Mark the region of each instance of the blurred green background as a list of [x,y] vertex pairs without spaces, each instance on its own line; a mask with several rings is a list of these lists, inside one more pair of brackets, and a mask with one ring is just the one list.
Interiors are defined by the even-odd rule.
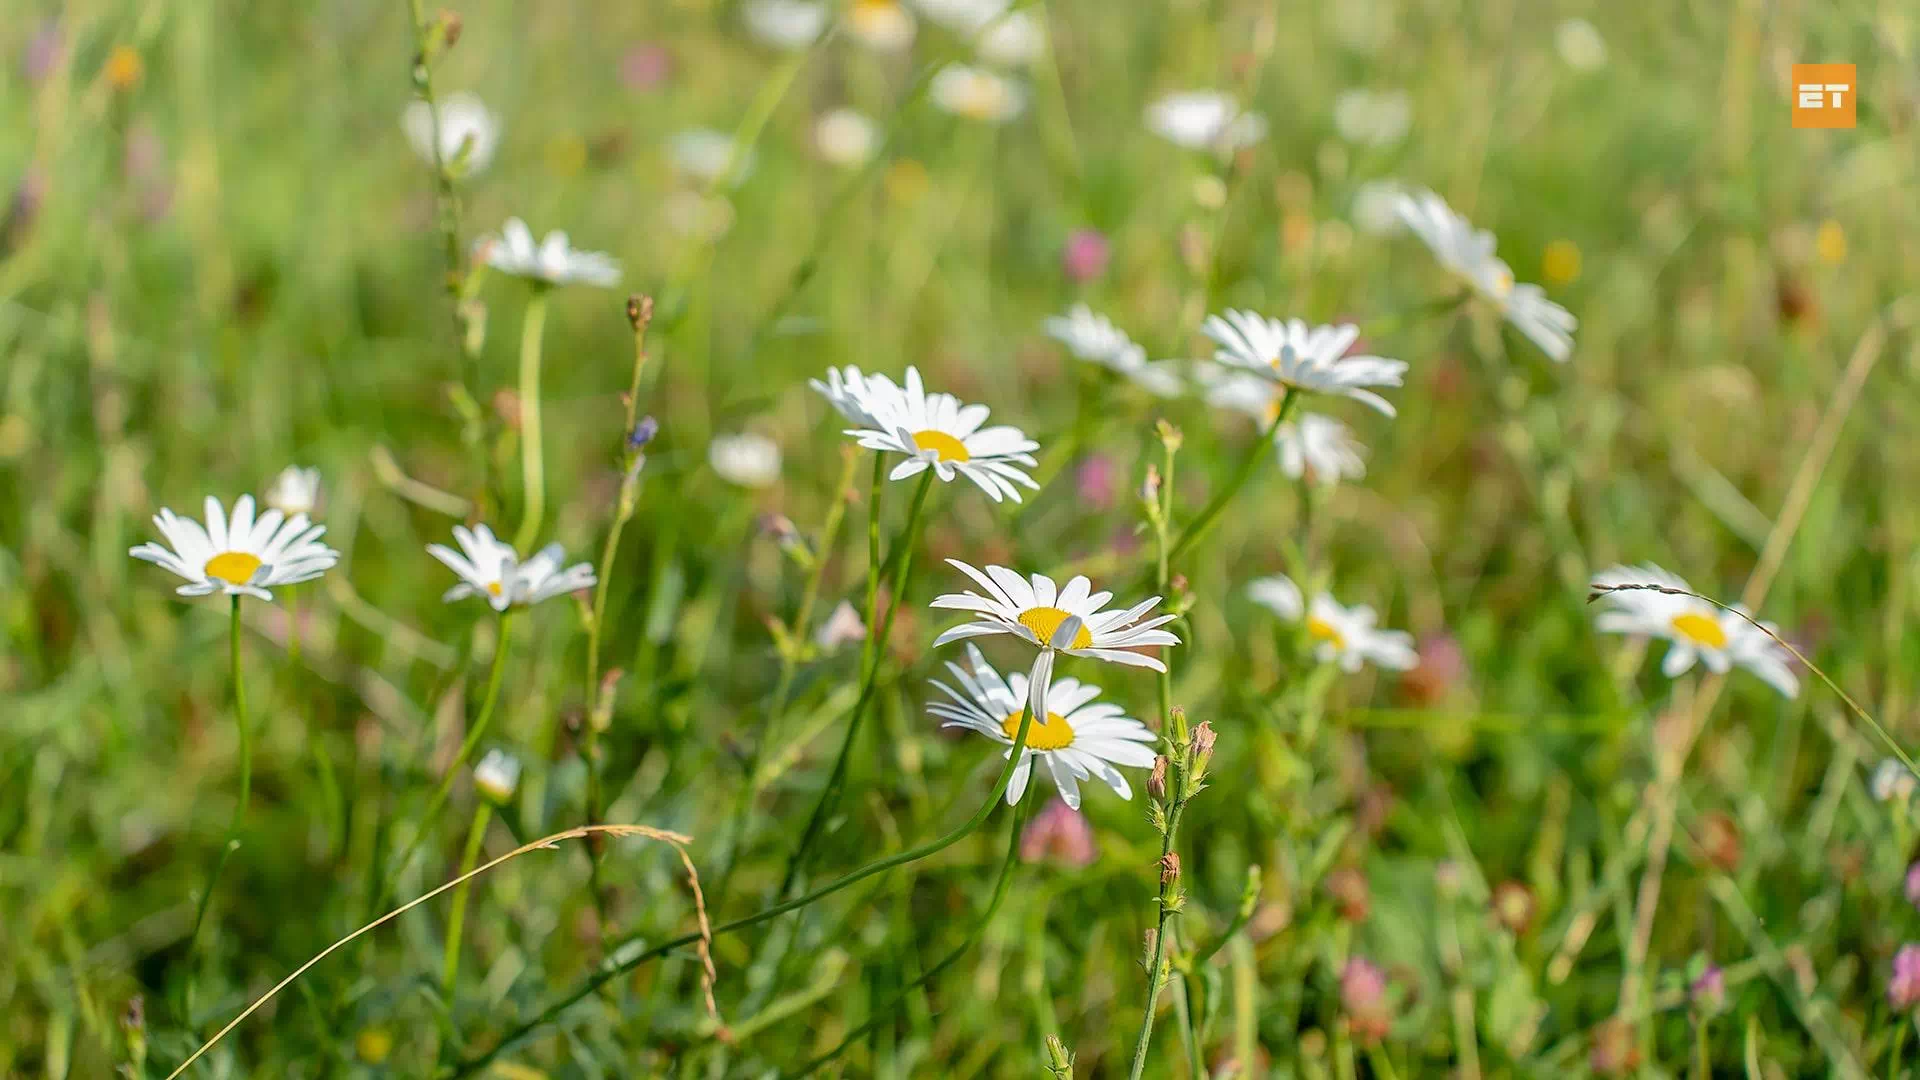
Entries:
[[[1174,700],[1220,731],[1219,760],[1186,825],[1189,941],[1226,928],[1254,863],[1262,895],[1249,929],[1192,979],[1194,1048],[1164,1008],[1148,1075],[1459,1075],[1488,1075],[1679,1074],[1702,1041],[1718,1075],[1893,1075],[1912,1026],[1884,997],[1892,953],[1920,924],[1902,891],[1913,821],[1864,782],[1883,750],[1817,685],[1790,702],[1737,675],[1688,764],[1648,969],[1654,1010],[1612,1030],[1643,849],[1656,720],[1675,692],[1634,646],[1592,632],[1586,579],[1614,562],[1654,561],[1731,600],[1777,533],[1785,562],[1761,609],[1905,742],[1912,736],[1920,355],[1908,323],[1920,252],[1920,14],[1898,2],[1588,5],[1486,1],[1031,3],[1048,47],[1009,70],[1028,106],[1001,126],[946,114],[927,99],[927,75],[975,46],[922,11],[911,47],[886,53],[840,28],[800,51],[757,40],[740,5],[474,2],[432,83],[478,95],[500,118],[498,154],[458,187],[461,248],[514,215],[622,260],[622,288],[557,290],[545,335],[549,532],[576,557],[597,559],[618,489],[632,290],[656,299],[641,409],[662,425],[611,580],[604,666],[625,670],[605,743],[610,819],[684,831],[703,875],[736,861],[717,919],[763,907],[836,750],[858,667],[851,648],[803,663],[774,783],[732,816],[780,663],[764,621],[791,618],[805,577],[764,526],[777,513],[815,540],[843,475],[841,424],[804,383],[835,363],[926,377],[1040,440],[1046,489],[1021,508],[941,486],[818,879],[945,830],[979,805],[1000,758],[981,741],[946,738],[924,713],[935,595],[964,585],[937,557],[1093,576],[1126,599],[1151,577],[1135,496],[1162,417],[1183,429],[1179,506],[1195,513],[1254,435],[1242,417],[1099,380],[1043,335],[1041,319],[1085,300],[1162,358],[1202,357],[1201,316],[1230,307],[1384,326],[1452,288],[1417,240],[1363,229],[1352,204],[1368,180],[1430,186],[1499,239],[1501,255],[1581,319],[1573,361],[1557,367],[1479,308],[1394,325],[1368,347],[1412,364],[1396,421],[1338,408],[1369,448],[1368,476],[1317,501],[1309,525],[1279,471],[1266,467],[1183,575],[1195,603],[1174,656]],[[507,532],[520,507],[514,364],[526,287],[496,273],[479,287],[485,340],[467,357],[447,299],[432,177],[403,134],[415,29],[402,3],[27,2],[0,29],[0,536],[0,1073],[25,1076],[163,1075],[280,976],[376,912],[370,869],[410,832],[472,713],[495,641],[490,618],[437,599],[452,579],[422,553],[473,508]],[[1047,1033],[1079,1052],[1079,1076],[1123,1076],[1142,1008],[1157,845],[1141,804],[1089,791],[1097,862],[1024,864],[982,940],[929,986],[885,1004],[958,940],[992,888],[1007,816],[938,857],[716,945],[719,1007],[740,1038],[716,1040],[690,953],[622,975],[500,1056],[496,1076],[789,1075],[883,1010],[832,1068],[850,1076],[1037,1076]],[[614,841],[601,862],[610,926],[599,925],[582,845],[525,857],[475,886],[459,995],[438,993],[445,902],[417,910],[326,961],[198,1065],[196,1075],[417,1076],[481,1052],[577,986],[615,941],[684,933],[693,901],[670,850]],[[261,490],[286,463],[318,465],[338,571],[248,613],[247,660],[259,746],[248,822],[195,953],[186,936],[236,790],[223,605],[175,599],[170,577],[126,557],[157,509]],[[522,618],[492,739],[527,762],[520,794],[486,840],[489,854],[581,821],[585,636],[568,602]],[[1426,664],[1408,676],[1340,679],[1321,703],[1273,622],[1241,594],[1303,527],[1335,594],[1421,636]],[[1157,139],[1141,123],[1148,102],[1181,89],[1224,89],[1269,119],[1267,139],[1223,160]],[[1859,127],[1793,131],[1787,74],[1793,62],[1858,64]],[[1389,971],[1392,1030],[1370,1053],[1344,1020],[1340,972],[1358,954]],[[785,455],[778,484],[749,492],[714,478],[709,437],[744,429],[774,437]],[[472,798],[464,783],[397,895],[410,898],[453,874]],[[731,186],[691,172],[673,136],[705,127],[751,142],[750,168]],[[1354,88],[1405,94],[1405,133],[1356,142],[1335,104]],[[854,505],[828,559],[820,614],[864,586],[863,505]],[[838,106],[871,117],[881,144],[868,163],[826,161],[814,125]],[[1704,1035],[1683,986],[1696,956],[1726,968],[1729,1004]],[[1066,666],[1147,717],[1155,697],[1145,673]],[[1094,273],[1064,260],[1087,229],[1109,253]],[[1496,918],[1492,890],[1523,885],[1531,917]],[[1813,485],[1802,512],[1782,514],[1797,472]]]

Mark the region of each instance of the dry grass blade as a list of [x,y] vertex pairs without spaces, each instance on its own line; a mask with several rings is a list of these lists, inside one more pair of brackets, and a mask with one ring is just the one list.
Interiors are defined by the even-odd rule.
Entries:
[[338,940],[300,966],[257,999],[171,1072],[166,1080],[176,1080],[239,1025],[323,959],[359,937],[459,885],[530,852],[556,846],[559,842],[599,834],[616,837],[640,836],[673,846],[688,874],[694,896],[701,940],[699,950],[703,964],[702,978],[708,1011],[719,1021],[712,989],[717,975],[711,956],[711,931],[696,870],[685,848],[691,837],[642,825],[605,824],[577,827],[537,839],[453,879],[374,920]]

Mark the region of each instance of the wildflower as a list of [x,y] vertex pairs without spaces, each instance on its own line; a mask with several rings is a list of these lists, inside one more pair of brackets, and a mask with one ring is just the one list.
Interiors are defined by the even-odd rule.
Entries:
[[1178,637],[1159,628],[1177,616],[1146,617],[1161,600],[1156,596],[1121,612],[1103,609],[1112,592],[1093,592],[1089,579],[1076,575],[1062,590],[1048,577],[1037,573],[1026,579],[1005,567],[989,565],[984,572],[957,560],[946,560],[986,591],[985,597],[970,591],[936,597],[930,607],[974,612],[976,620],[947,629],[934,641],[934,648],[964,638],[1011,633],[1039,648],[1029,681],[1032,712],[1037,721],[1047,716],[1046,701],[1055,652],[1166,671],[1160,659],[1134,650],[1141,647],[1178,645]]
[[974,43],[982,59],[1004,67],[1015,67],[1031,64],[1041,56],[1046,46],[1046,33],[1044,25],[1030,11],[1021,10],[1010,12],[996,19],[981,32]]
[[1062,251],[1062,266],[1067,277],[1075,283],[1085,284],[1098,278],[1105,272],[1110,256],[1110,246],[1105,236],[1097,229],[1083,228],[1076,230],[1069,235]]
[[1230,310],[1224,316],[1210,315],[1201,330],[1218,344],[1214,358],[1219,364],[1253,373],[1284,388],[1352,398],[1390,417],[1396,414],[1393,405],[1366,387],[1396,387],[1402,385],[1407,363],[1371,355],[1345,356],[1358,337],[1358,328],[1352,324],[1312,327],[1300,318],[1284,322],[1244,311]]
[[1329,593],[1316,594],[1310,606],[1305,603],[1300,588],[1284,574],[1251,581],[1247,590],[1251,599],[1287,621],[1304,621],[1308,636],[1316,642],[1316,657],[1321,663],[1337,663],[1348,673],[1358,672],[1367,662],[1391,670],[1408,670],[1418,663],[1411,633],[1376,629],[1377,614],[1371,606],[1342,607]]
[[1688,992],[1689,1001],[1697,1012],[1710,1016],[1720,1014],[1726,1007],[1727,990],[1724,969],[1709,962],[1689,981]]
[[1920,945],[1909,943],[1901,946],[1894,958],[1886,992],[1890,1007],[1897,1011],[1908,1012],[1920,1005]]
[[1916,860],[1908,867],[1904,880],[1904,894],[1909,903],[1920,909],[1920,860]]
[[1121,474],[1113,458],[1103,453],[1095,452],[1082,461],[1075,469],[1074,476],[1076,494],[1086,508],[1097,511],[1105,511],[1113,506],[1121,484]]
[[426,551],[454,572],[461,580],[443,594],[443,602],[451,603],[471,596],[484,596],[495,611],[504,612],[511,606],[527,607],[554,597],[592,587],[597,581],[592,567],[584,562],[560,570],[564,552],[560,544],[551,544],[523,563],[512,546],[498,539],[488,526],[479,523],[472,530],[455,525],[453,534],[462,551],[458,553],[440,544],[429,544]]
[[1490,897],[1490,906],[1495,922],[1509,933],[1518,936],[1524,934],[1533,922],[1537,905],[1533,892],[1521,882],[1508,880],[1495,886]]
[[[476,174],[486,169],[493,159],[499,140],[498,118],[475,95],[456,92],[431,107],[426,101],[417,99],[409,103],[402,115],[402,127],[415,152],[429,164],[450,167],[465,155],[459,175]],[[436,111],[438,144],[436,153]]]
[[1404,227],[1398,211],[1398,200],[1405,190],[1398,182],[1387,180],[1363,182],[1356,190],[1350,204],[1350,215],[1355,226],[1364,232],[1373,235],[1389,235]]
[[530,231],[520,218],[507,220],[500,235],[481,238],[488,264],[498,271],[548,286],[580,283],[609,288],[619,281],[621,274],[619,263],[604,253],[571,249],[566,232],[552,230],[537,247]]
[[45,81],[54,71],[63,58],[65,51],[65,41],[59,22],[51,17],[43,20],[28,40],[24,52],[22,67],[23,76],[30,86],[36,86]]
[[1342,1009],[1347,1014],[1350,1026],[1357,1040],[1365,1045],[1376,1042],[1387,1034],[1391,1023],[1387,990],[1387,974],[1379,966],[1362,957],[1354,956],[1349,958],[1340,975],[1340,993]]
[[822,652],[831,653],[847,643],[864,640],[868,631],[858,612],[850,602],[842,600],[817,630],[815,636],[815,644]]
[[640,453],[658,436],[659,424],[652,415],[645,415],[638,420],[626,441],[626,446],[629,452]]
[[1608,56],[1605,40],[1591,22],[1580,18],[1569,18],[1559,24],[1555,32],[1555,46],[1562,60],[1570,67],[1583,72],[1591,72],[1605,66]]
[[935,74],[929,87],[930,98],[942,110],[968,119],[997,124],[1012,119],[1024,110],[1028,98],[1025,89],[1011,80],[987,70],[953,62]]
[[801,0],[752,0],[742,7],[742,17],[749,31],[763,43],[780,49],[797,50],[810,46],[820,35],[826,25],[828,14],[825,4]]
[[912,15],[904,9],[897,0],[853,0],[846,17],[848,30],[855,38],[870,48],[885,52],[899,51],[911,45],[916,33],[916,26]]
[[1361,869],[1351,866],[1343,866],[1334,869],[1327,874],[1324,885],[1333,899],[1338,916],[1343,920],[1356,923],[1365,921],[1370,914],[1371,902],[1370,886],[1367,877]]
[[870,426],[845,432],[871,451],[903,453],[909,457],[894,468],[888,478],[897,481],[932,468],[942,482],[951,482],[956,474],[966,476],[997,502],[1005,498],[1022,501],[1016,484],[1037,490],[1038,486],[1019,466],[1036,467],[1032,453],[1039,445],[1012,426],[980,427],[990,414],[986,405],[964,405],[949,393],[926,394],[918,370],[908,367],[903,388],[884,375],[867,376],[864,392],[842,391],[869,415]]
[[630,49],[622,56],[619,66],[620,80],[630,89],[637,91],[649,91],[657,88],[666,82],[672,72],[672,58],[668,50],[657,44],[641,44]]
[[[726,133],[706,128],[693,128],[674,133],[668,143],[671,160],[675,168],[693,179],[710,184],[718,181],[727,175],[735,150],[734,138]],[[750,150],[742,158],[735,181],[742,180],[751,169],[753,158]]]
[[880,427],[882,423],[867,409],[868,377],[856,365],[847,365],[843,368],[829,368],[825,383],[818,379],[809,379],[809,386],[822,396],[845,420],[866,427]]
[[770,439],[752,432],[729,436],[717,436],[710,442],[708,457],[710,465],[721,478],[739,486],[749,488],[769,487],[779,479],[782,460],[778,446]]
[[1549,299],[1538,285],[1517,283],[1509,266],[1495,255],[1495,239],[1489,231],[1476,229],[1432,191],[1404,192],[1397,203],[1402,221],[1418,235],[1444,267],[1456,275],[1497,308],[1506,320],[1557,363],[1569,359],[1578,322],[1565,308]]
[[1243,111],[1230,95],[1214,91],[1186,91],[1167,94],[1150,103],[1145,112],[1145,125],[1155,134],[1186,149],[1231,152],[1259,142],[1267,132],[1267,120],[1258,113]]
[[958,33],[971,36],[980,32],[1002,16],[1012,4],[1012,0],[914,0],[916,8],[928,19]]
[[1848,249],[1847,238],[1843,227],[1836,221],[1829,219],[1821,224],[1816,231],[1814,245],[1816,253],[1822,262],[1832,265],[1837,265],[1845,261]]
[[473,777],[476,789],[487,798],[497,803],[508,803],[513,797],[521,771],[521,764],[517,758],[499,749],[490,749],[474,769]]
[[1415,706],[1431,706],[1446,700],[1456,687],[1464,682],[1468,673],[1465,654],[1456,638],[1444,632],[1421,637],[1416,646],[1418,664],[1401,678],[1398,689],[1401,695]]
[[873,123],[861,113],[848,108],[836,108],[822,115],[816,123],[814,131],[814,145],[822,159],[832,164],[843,166],[857,166],[863,164],[872,157],[878,142],[878,137]]
[[1297,419],[1283,424],[1274,432],[1283,471],[1291,478],[1302,479],[1325,486],[1334,486],[1344,479],[1359,479],[1365,475],[1364,448],[1343,423],[1326,416],[1314,413],[1301,413]]
[[1880,761],[1872,774],[1869,786],[1875,800],[1883,803],[1895,801],[1908,802],[1913,798],[1916,788],[1916,777],[1899,760],[1887,758]]
[[1571,283],[1579,277],[1582,265],[1581,249],[1572,240],[1560,239],[1547,244],[1542,255],[1542,273],[1549,283],[1560,285]]
[[[1010,805],[1023,797],[1035,757],[1043,760],[1067,808],[1077,810],[1081,803],[1079,783],[1092,777],[1103,781],[1124,799],[1131,799],[1131,786],[1115,765],[1143,768],[1152,764],[1155,735],[1137,720],[1127,717],[1119,706],[1096,701],[1101,690],[1066,677],[1042,693],[1043,705],[1034,711],[1028,725],[1028,739],[1005,796]],[[1005,679],[987,663],[976,646],[967,646],[968,668],[950,662],[946,665],[962,689],[957,690],[936,679],[931,683],[951,700],[929,704],[928,711],[947,722],[942,727],[966,727],[1011,747],[1033,694],[1027,676],[1016,673]]]
[[1024,827],[1020,843],[1019,854],[1022,861],[1030,863],[1052,861],[1071,869],[1080,869],[1092,864],[1098,856],[1091,826],[1083,815],[1060,799],[1054,799]]
[[[1661,670],[1670,679],[1691,670],[1697,659],[1716,675],[1742,665],[1785,696],[1797,697],[1798,681],[1788,666],[1790,654],[1766,633],[1775,628],[1768,622],[1756,627],[1743,616],[1691,597],[1646,590],[1625,590],[1605,593],[1610,609],[1599,614],[1594,624],[1602,631],[1664,638],[1670,642]],[[1676,589],[1688,589],[1685,581],[1651,564],[1635,568],[1618,566],[1593,578],[1596,589],[1627,584],[1653,584]]]
[[1077,358],[1095,363],[1128,378],[1157,396],[1172,397],[1181,391],[1181,382],[1168,363],[1155,364],[1148,362],[1144,348],[1135,343],[1106,317],[1094,313],[1084,304],[1077,304],[1064,316],[1050,316],[1043,322],[1046,332],[1064,345]]
[[179,595],[198,597],[218,592],[230,596],[249,595],[271,602],[269,589],[316,579],[337,563],[340,554],[319,541],[326,527],[312,524],[304,513],[289,518],[277,509],[270,509],[256,519],[254,497],[244,494],[236,500],[230,520],[220,500],[208,495],[204,505],[206,524],[178,516],[165,507],[152,519],[170,547],[150,542],[131,548],[129,556],[160,566],[189,582],[175,590]]
[[123,44],[115,46],[109,54],[104,69],[107,81],[115,90],[125,92],[137,86],[144,76],[144,63],[139,53],[132,47]]
[[1385,147],[1400,141],[1410,128],[1411,108],[1408,96],[1404,91],[1375,91],[1357,88],[1343,91],[1336,97],[1333,108],[1333,120],[1336,132],[1347,142],[1370,147]]
[[264,501],[271,508],[287,516],[312,513],[317,505],[321,483],[320,470],[290,465],[279,473],[265,495]]

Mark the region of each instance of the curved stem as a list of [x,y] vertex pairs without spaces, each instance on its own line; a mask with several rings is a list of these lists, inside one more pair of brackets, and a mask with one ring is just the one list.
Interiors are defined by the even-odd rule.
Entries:
[[[470,889],[470,881],[464,881],[456,890],[452,902],[443,957],[442,989],[451,1006],[460,958],[460,945],[465,915]],[[476,811],[468,836],[459,870],[459,877],[467,878],[474,867],[491,817],[492,805],[483,799]]]
[[524,509],[522,524],[515,537],[514,548],[526,553],[540,533],[544,511],[544,477],[540,387],[542,339],[548,295],[546,286],[535,285],[529,298],[523,319],[519,374],[519,386]]
[[1180,534],[1170,553],[1170,558],[1176,559],[1200,540],[1239,491],[1243,488],[1264,455],[1271,451],[1274,432],[1285,422],[1300,395],[1291,386],[1284,391],[1274,418],[1249,448],[1226,487],[1222,488]]
[[[974,815],[952,831],[932,841],[862,867],[793,900],[779,903],[756,913],[713,928],[710,936],[714,938],[755,926],[804,907],[880,873],[929,857],[960,841],[980,827],[1003,798],[1025,750],[1031,726],[1031,711],[1023,704],[1015,736],[1003,768],[988,798]],[[598,971],[558,1002],[503,1037],[493,1048],[456,1066],[450,1077],[470,1076],[609,981],[631,971],[647,961],[701,940],[699,932],[673,938],[647,949],[628,959]]]

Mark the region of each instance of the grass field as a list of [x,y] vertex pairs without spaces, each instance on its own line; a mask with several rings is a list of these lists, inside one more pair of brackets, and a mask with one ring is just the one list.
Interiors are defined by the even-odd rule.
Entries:
[[[1920,881],[1913,800],[1919,579],[1920,14],[1899,2],[1663,4],[1035,0],[605,3],[209,3],[31,0],[0,22],[0,367],[0,1076],[145,1077],[206,1077],[1230,1077],[1899,1076],[1920,1056]],[[154,524],[247,494],[324,524],[323,549]],[[1796,130],[1792,64],[1857,64],[1857,127]],[[1390,193],[1428,189],[1494,239],[1505,266],[1409,229]],[[1358,327],[1324,354],[1262,323],[1236,359],[1227,311]],[[1597,577],[1745,603],[1833,682],[1738,617],[1680,593],[1590,591]],[[899,389],[911,365],[928,389],[992,409],[985,433]],[[380,916],[511,853],[503,863],[347,942],[278,991],[288,973]],[[1082,302],[1141,348],[1049,328]],[[1547,299],[1578,319],[1565,363],[1534,332]],[[619,265],[517,246],[511,218]],[[427,551],[484,522],[518,559],[469,534],[473,567]],[[935,645],[983,608],[1015,632]],[[865,373],[838,405],[807,385],[850,363]],[[1054,586],[970,577],[944,560],[1049,576]],[[1266,436],[1314,434],[1298,479]],[[971,691],[970,643],[1014,684]],[[1327,389],[1342,378],[1378,392],[1396,416]],[[289,465],[317,469],[318,499],[275,480]],[[1074,575],[1130,610],[1099,619]]]

